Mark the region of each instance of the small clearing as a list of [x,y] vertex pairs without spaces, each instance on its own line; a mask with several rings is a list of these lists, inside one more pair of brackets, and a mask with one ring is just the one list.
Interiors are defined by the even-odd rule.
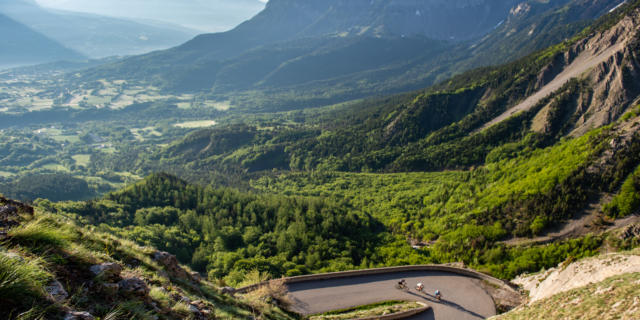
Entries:
[[90,154],[80,154],[72,156],[72,159],[75,161],[76,165],[85,166],[85,167],[89,165],[90,161]]
[[217,122],[212,120],[202,120],[200,121],[191,121],[174,124],[175,127],[190,129],[195,128],[202,128],[214,126],[218,123]]

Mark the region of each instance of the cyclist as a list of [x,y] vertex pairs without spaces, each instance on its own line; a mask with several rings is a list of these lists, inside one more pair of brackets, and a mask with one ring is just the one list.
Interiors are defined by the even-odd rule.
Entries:
[[435,290],[435,295],[436,299],[441,300],[441,294],[439,290]]

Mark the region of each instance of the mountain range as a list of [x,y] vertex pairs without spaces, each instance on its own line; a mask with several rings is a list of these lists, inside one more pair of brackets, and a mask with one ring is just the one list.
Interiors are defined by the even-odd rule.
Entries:
[[[231,100],[235,106],[255,110],[281,110],[326,104],[377,94],[388,94],[422,88],[469,69],[511,60],[573,36],[593,20],[618,5],[618,1],[599,0],[528,1],[433,1],[427,2],[407,0],[393,1],[296,1],[277,0],[269,2],[265,10],[250,20],[227,32],[201,35],[182,45],[168,50],[135,57],[86,72],[80,81],[105,78],[139,80],[176,92],[202,92],[215,100]],[[289,94],[296,91],[295,99]]]
[[[97,15],[46,9],[40,6],[33,0],[1,0],[0,5],[0,13],[57,42],[61,45],[77,52],[86,57],[93,58],[101,58],[116,55],[120,56],[145,53],[154,50],[168,48],[179,44],[193,37],[198,32],[189,29],[164,23],[145,21],[137,21],[107,17]],[[61,57],[53,55],[43,60],[33,62],[53,62]],[[44,51],[40,51],[40,55],[44,56]],[[25,51],[25,55],[34,54]],[[72,55],[66,58],[74,58]]]
[[7,68],[21,65],[43,63],[41,62],[60,60],[76,60],[85,58],[83,55],[62,45],[54,40],[0,13],[0,32],[4,35],[0,40],[0,68]]

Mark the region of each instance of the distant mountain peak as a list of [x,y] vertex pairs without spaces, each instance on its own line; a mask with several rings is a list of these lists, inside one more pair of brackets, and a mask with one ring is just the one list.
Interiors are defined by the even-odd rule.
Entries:
[[411,0],[313,0],[304,2],[291,0],[271,0],[260,14],[250,24],[269,21],[271,28],[290,22],[296,36],[315,36],[328,33],[338,33],[357,29],[397,36],[404,35],[420,35],[435,39],[462,40],[478,37],[489,31],[508,15],[510,9],[517,4],[519,0],[435,0],[431,1]]

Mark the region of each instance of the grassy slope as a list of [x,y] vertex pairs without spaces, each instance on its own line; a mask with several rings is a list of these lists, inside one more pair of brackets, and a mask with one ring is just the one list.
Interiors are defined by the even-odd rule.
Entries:
[[635,319],[640,318],[640,272],[615,276],[604,281],[556,295],[537,302],[530,306],[521,307],[502,315],[492,318],[496,320],[521,319]]
[[[190,315],[188,305],[177,300],[187,296],[192,301],[201,300],[211,309],[217,318],[248,318],[261,315],[269,319],[289,319],[293,317],[266,303],[237,300],[219,293],[214,285],[204,281],[199,284],[161,276],[163,268],[150,258],[155,249],[148,247],[142,247],[112,235],[98,232],[91,227],[81,227],[58,215],[36,210],[35,216],[22,215],[21,225],[8,231],[8,238],[0,244],[0,314],[3,319],[38,319],[43,316],[48,319],[62,318],[66,310],[89,311],[96,317],[116,319],[126,318],[145,319],[187,319]],[[96,291],[95,284],[101,281],[89,272],[89,266],[105,262],[114,262],[123,266],[122,276],[136,277],[145,280],[151,292],[143,297],[116,295]],[[48,300],[43,287],[51,283],[56,278],[69,294],[69,298],[56,304]]]

